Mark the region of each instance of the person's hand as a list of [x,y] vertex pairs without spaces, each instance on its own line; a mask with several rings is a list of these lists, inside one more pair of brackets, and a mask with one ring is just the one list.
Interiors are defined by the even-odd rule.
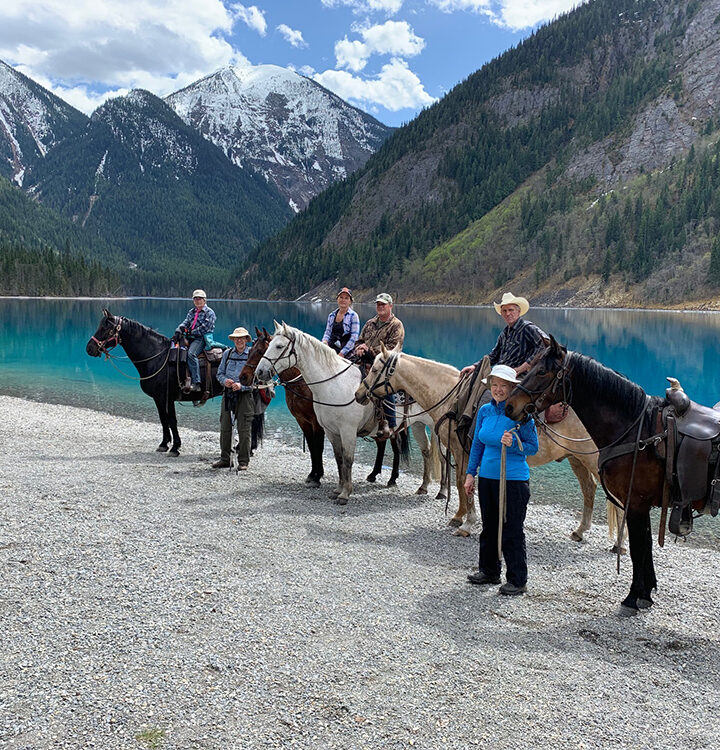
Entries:
[[355,353],[359,356],[361,356],[365,354],[365,353],[368,349],[367,345],[363,343],[359,344],[355,347]]
[[323,340],[322,343],[328,346],[330,345],[328,340]]
[[470,374],[474,371],[475,367],[474,363],[473,365],[469,365],[463,368],[460,372],[460,373],[459,377],[462,378]]
[[501,443],[509,448],[512,444],[513,440],[513,434],[509,431],[505,431],[501,438]]
[[234,383],[235,382],[228,378],[226,378],[224,382],[224,386],[231,389]]
[[467,474],[465,479],[464,486],[467,495],[471,495],[474,493],[474,489],[475,481],[473,475]]
[[231,389],[234,391],[239,391],[242,387],[240,383],[238,382],[234,382],[230,381],[232,382]]
[[178,329],[174,333],[171,340],[177,344],[179,344],[183,336],[182,332]]
[[341,352],[338,353],[338,354],[341,358],[345,358],[345,355]]

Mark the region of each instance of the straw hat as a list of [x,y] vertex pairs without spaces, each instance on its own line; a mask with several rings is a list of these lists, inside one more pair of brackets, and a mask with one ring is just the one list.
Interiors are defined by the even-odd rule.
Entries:
[[499,364],[492,367],[491,371],[487,377],[481,380],[484,384],[489,385],[490,378],[497,377],[514,384],[522,382],[517,377],[514,369],[506,365]]
[[227,338],[232,339],[247,338],[249,341],[251,338],[251,336],[247,329],[241,326],[235,329]]
[[529,303],[525,297],[517,297],[509,292],[505,292],[500,303],[494,303],[494,306],[498,314],[502,314],[501,309],[504,305],[508,305],[512,304],[517,305],[520,309],[520,314],[521,316],[528,312],[529,308]]

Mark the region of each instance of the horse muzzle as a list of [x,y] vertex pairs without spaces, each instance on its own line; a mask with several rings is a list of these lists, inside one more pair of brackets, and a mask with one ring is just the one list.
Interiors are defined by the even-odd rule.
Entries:
[[358,404],[362,405],[366,405],[369,401],[369,394],[367,389],[363,384],[355,391],[355,400]]

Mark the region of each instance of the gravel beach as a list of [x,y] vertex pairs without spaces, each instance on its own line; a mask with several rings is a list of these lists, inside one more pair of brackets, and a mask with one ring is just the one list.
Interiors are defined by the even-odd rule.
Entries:
[[310,457],[281,440],[266,440],[245,474],[209,468],[218,453],[218,434],[182,428],[183,452],[177,460],[153,452],[160,438],[159,426],[76,408],[1,397],[0,602],[0,748],[114,748],[213,749],[292,747],[305,748],[719,748],[717,705],[720,692],[720,552],[671,542],[654,552],[660,588],[653,609],[624,620],[614,614],[630,585],[631,563],[625,559],[618,577],[605,528],[597,522],[582,545],[568,540],[577,516],[562,508],[531,503],[526,524],[529,558],[528,595],[511,599],[466,583],[465,575],[477,566],[477,539],[455,538],[447,528],[443,502],[414,494],[419,477],[405,471],[394,490],[364,482],[368,466],[355,466],[355,493],[343,509],[326,498],[337,476],[330,458],[321,490],[304,487]]

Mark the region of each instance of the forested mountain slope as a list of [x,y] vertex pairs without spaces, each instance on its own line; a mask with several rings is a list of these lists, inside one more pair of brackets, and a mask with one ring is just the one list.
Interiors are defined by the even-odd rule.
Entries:
[[673,304],[710,295],[720,279],[720,249],[712,250],[720,218],[720,197],[715,146],[720,122],[720,80],[716,70],[720,52],[720,0],[594,0],[542,28],[522,44],[489,63],[412,122],[395,132],[363,169],[323,193],[281,233],[261,245],[238,271],[238,287],[258,295],[294,297],[331,278],[358,288],[387,287],[408,300],[488,301],[506,286],[541,301],[580,304]]

